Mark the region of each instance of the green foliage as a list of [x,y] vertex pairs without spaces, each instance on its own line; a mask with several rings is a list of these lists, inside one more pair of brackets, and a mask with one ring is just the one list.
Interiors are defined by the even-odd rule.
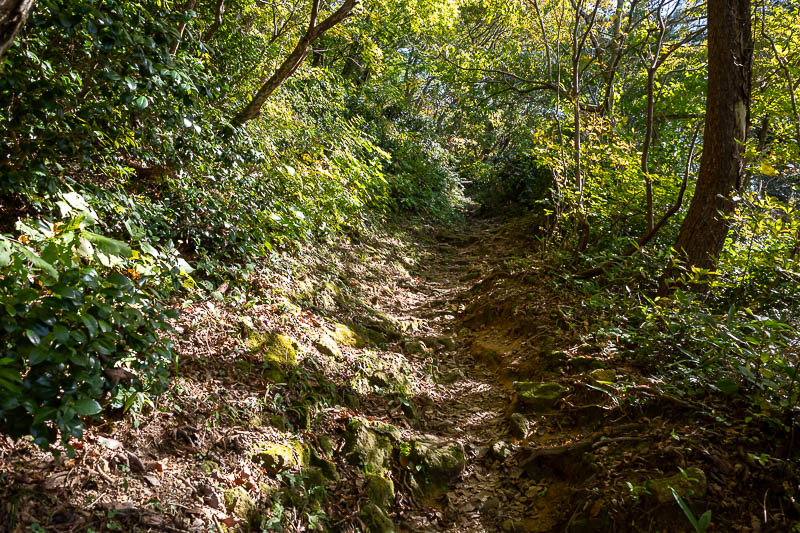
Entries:
[[[108,392],[115,393],[120,381],[139,375],[138,386],[151,387],[166,375],[166,365],[173,360],[169,345],[159,338],[159,332],[168,328],[167,320],[172,314],[164,309],[147,289],[146,282],[150,276],[141,274],[131,262],[133,254],[128,244],[89,231],[90,212],[82,212],[61,223],[39,222],[35,228],[19,223],[22,235],[16,239],[0,235],[0,265],[4,270],[0,279],[3,337],[0,364],[0,427],[12,436],[31,435],[39,446],[47,447],[54,442],[59,434],[63,443],[82,434],[81,417],[98,415],[103,409],[101,402]],[[77,197],[69,197],[74,204],[79,204]]]
[[695,518],[694,514],[678,493],[672,487],[671,489],[673,496],[688,520],[694,529],[696,533],[705,533],[710,525],[711,523],[712,514],[711,510],[705,511],[699,518]]

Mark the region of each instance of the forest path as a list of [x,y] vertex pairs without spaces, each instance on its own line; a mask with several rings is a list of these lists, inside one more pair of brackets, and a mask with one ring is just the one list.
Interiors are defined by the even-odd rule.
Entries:
[[[570,498],[569,483],[562,479],[548,478],[530,479],[519,465],[526,448],[521,440],[535,429],[536,420],[513,414],[515,395],[512,384],[514,375],[505,358],[515,352],[535,357],[535,352],[525,349],[531,334],[504,317],[502,302],[494,302],[487,290],[498,272],[506,272],[520,246],[527,246],[516,233],[509,234],[500,224],[473,220],[464,233],[440,232],[419,272],[422,283],[415,288],[423,296],[403,312],[434,325],[438,334],[453,333],[456,340],[454,350],[439,353],[438,365],[439,383],[429,393],[432,400],[424,405],[420,430],[442,440],[462,442],[465,450],[466,468],[442,495],[399,511],[397,523],[404,531],[551,531],[564,521],[564,502]],[[545,432],[543,423],[537,430],[542,436]],[[570,438],[561,432],[560,439]]]

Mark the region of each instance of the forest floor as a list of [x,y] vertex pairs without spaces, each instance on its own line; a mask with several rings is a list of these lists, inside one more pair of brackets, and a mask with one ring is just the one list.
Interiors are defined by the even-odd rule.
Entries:
[[[0,531],[377,531],[690,531],[690,525],[669,489],[674,488],[699,515],[710,505],[720,531],[786,530],[762,491],[778,478],[768,465],[744,452],[745,431],[720,419],[715,406],[672,397],[633,367],[590,339],[575,296],[559,291],[534,253],[536,221],[522,218],[505,224],[474,220],[454,231],[415,221],[407,228],[371,232],[273,257],[245,279],[221,285],[213,298],[199,297],[179,303],[183,311],[172,335],[180,360],[167,391],[152,399],[137,397],[130,412],[109,408],[104,416],[88,424],[73,457],[41,451],[25,440],[0,439]],[[624,391],[636,391],[639,401],[622,401]]]

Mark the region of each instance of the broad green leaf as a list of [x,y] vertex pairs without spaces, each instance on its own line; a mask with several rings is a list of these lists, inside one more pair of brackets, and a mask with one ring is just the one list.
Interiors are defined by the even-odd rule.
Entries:
[[17,247],[33,265],[33,266],[42,270],[52,278],[58,280],[59,275],[55,268],[49,263],[43,260],[36,252],[24,245],[17,245]]
[[130,246],[124,242],[84,230],[81,234],[98,249],[106,254],[125,258],[129,258],[132,255]]
[[96,335],[98,328],[98,323],[95,317],[91,315],[87,314],[82,314],[80,317],[82,321],[89,331],[91,337],[94,337]]
[[101,412],[102,408],[96,400],[92,399],[83,399],[73,404],[73,408],[78,415],[88,416],[97,414]]

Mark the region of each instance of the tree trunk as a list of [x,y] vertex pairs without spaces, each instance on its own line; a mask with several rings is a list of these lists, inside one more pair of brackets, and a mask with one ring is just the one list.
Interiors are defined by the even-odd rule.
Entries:
[[696,190],[675,245],[679,258],[686,266],[710,269],[714,267],[721,253],[728,231],[726,216],[734,210],[735,202],[732,196],[742,185],[744,143],[749,120],[753,45],[751,31],[750,0],[708,0],[708,76],[704,144]]
[[255,94],[251,101],[234,116],[231,121],[236,126],[240,126],[246,122],[254,119],[259,116],[261,109],[266,101],[278,87],[296,71],[306,58],[314,41],[349,15],[356,4],[358,0],[345,0],[341,7],[320,23],[316,24],[319,8],[319,0],[314,0],[312,6],[310,20],[308,28],[289,55]]
[[34,4],[34,0],[0,0],[0,59],[4,56],[19,31],[25,23]]

